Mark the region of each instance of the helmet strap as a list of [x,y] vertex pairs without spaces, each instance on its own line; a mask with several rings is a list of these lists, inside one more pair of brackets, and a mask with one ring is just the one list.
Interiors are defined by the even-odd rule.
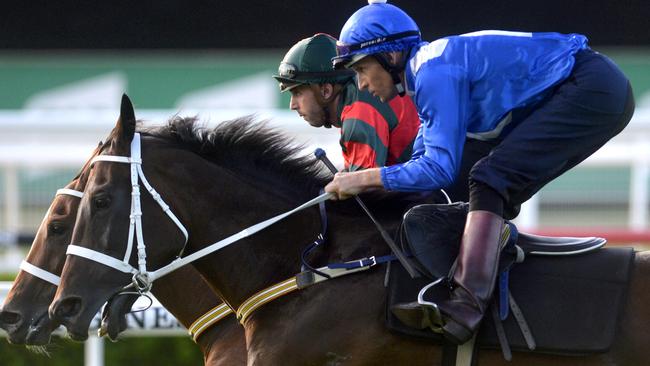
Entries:
[[393,65],[389,60],[387,56],[383,53],[378,53],[372,55],[379,63],[391,76],[394,84],[397,90],[399,96],[402,97],[405,95],[406,91],[401,78],[400,79],[400,74],[404,71],[406,62],[405,60],[398,65]]

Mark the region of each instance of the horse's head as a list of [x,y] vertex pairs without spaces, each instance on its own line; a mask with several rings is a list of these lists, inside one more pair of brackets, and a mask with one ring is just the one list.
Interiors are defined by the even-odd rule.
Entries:
[[[132,104],[126,95],[122,98],[121,112],[118,121],[102,151],[92,161],[79,210],[61,279],[61,283],[49,310],[50,318],[66,326],[73,339],[82,340],[87,339],[87,330],[93,317],[102,305],[130,283],[138,265],[138,245],[142,243],[142,237],[154,237],[159,241],[178,243],[178,252],[182,247],[185,239],[173,225],[168,229],[162,228],[156,233],[143,233],[135,223],[140,221],[139,212],[132,211],[132,199],[141,201],[141,209],[153,213],[145,219],[154,222],[162,222],[169,219],[142,187],[142,198],[135,191],[132,195],[131,175],[137,173],[140,163],[130,165],[129,161],[140,161],[139,157],[129,158],[132,154],[131,145],[134,138],[140,138],[135,133],[136,122]],[[131,306],[119,306],[125,313]],[[88,256],[80,256],[84,253],[95,253]],[[156,261],[147,263],[156,266]],[[120,157],[117,162],[113,157]]]
[[[21,268],[37,268],[37,270],[24,270],[19,273],[5,301],[0,317],[0,326],[7,331],[9,342],[19,344],[26,343],[37,345],[47,344],[52,330],[47,313],[48,307],[56,291],[58,276],[61,272],[65,259],[65,251],[71,237],[80,197],[64,194],[57,194],[39,228],[29,253]],[[77,191],[77,179],[66,186],[66,189]],[[50,273],[37,277],[38,269]]]
[[[44,218],[37,232],[29,253],[25,260],[21,265],[21,269],[5,301],[3,309],[0,313],[0,326],[7,331],[10,343],[37,345],[47,344],[54,327],[47,315],[49,305],[53,298],[60,279],[60,275],[66,258],[65,252],[71,238],[77,212],[83,192],[90,160],[84,166],[76,178],[63,189],[59,189]],[[102,146],[101,142],[91,156],[92,158],[99,152]]]

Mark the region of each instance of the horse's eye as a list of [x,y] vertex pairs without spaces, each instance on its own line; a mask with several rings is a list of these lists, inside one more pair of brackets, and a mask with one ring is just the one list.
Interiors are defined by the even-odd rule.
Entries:
[[109,197],[105,196],[98,196],[93,199],[93,201],[95,208],[100,209],[104,209],[110,206],[111,201]]
[[51,222],[48,226],[48,232],[52,235],[58,235],[64,233],[66,229],[65,225],[59,222]]

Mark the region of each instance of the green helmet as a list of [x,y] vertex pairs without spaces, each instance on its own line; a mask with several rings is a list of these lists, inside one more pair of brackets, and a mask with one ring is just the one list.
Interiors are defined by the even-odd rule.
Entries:
[[287,53],[281,63],[278,70],[278,74],[273,76],[280,84],[280,88],[282,92],[287,91],[299,85],[310,84],[333,83],[345,83],[354,76],[354,72],[350,70],[334,70],[332,66],[331,59],[336,56],[336,39],[329,35],[323,33],[319,33],[311,37],[303,39],[294,45]]

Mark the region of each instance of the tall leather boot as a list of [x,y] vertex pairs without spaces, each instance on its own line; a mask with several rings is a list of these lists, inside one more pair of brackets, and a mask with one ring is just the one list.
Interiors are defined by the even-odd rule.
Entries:
[[453,275],[453,283],[455,287],[449,300],[442,301],[438,305],[444,320],[443,333],[450,341],[461,344],[469,340],[477,330],[489,305],[495,284],[501,243],[506,241],[501,239],[504,219],[494,212],[480,211],[469,211],[463,235],[456,269]]

